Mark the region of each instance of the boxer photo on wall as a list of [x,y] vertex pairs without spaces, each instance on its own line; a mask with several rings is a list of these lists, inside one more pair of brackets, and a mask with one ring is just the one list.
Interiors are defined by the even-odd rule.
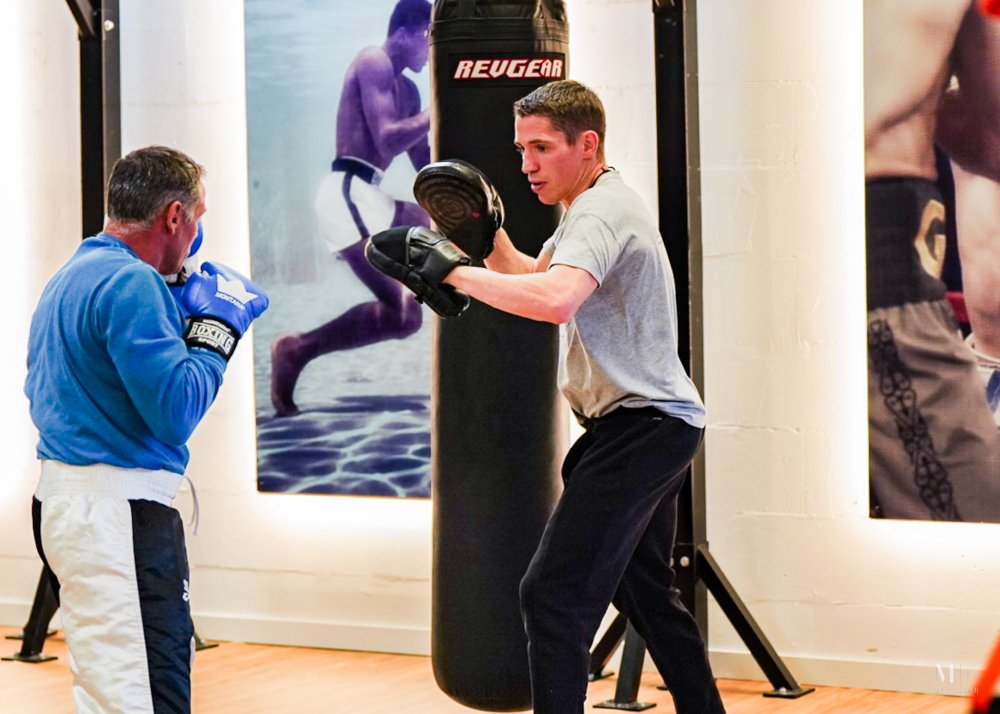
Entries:
[[250,234],[254,274],[272,294],[272,312],[254,329],[255,375],[259,491],[422,497],[430,493],[430,335],[433,315],[403,286],[372,268],[364,256],[364,243],[372,235],[394,226],[429,226],[428,216],[413,200],[412,183],[417,170],[429,163],[428,50],[427,33],[432,6],[425,0],[375,0],[363,3],[327,3],[310,0],[245,0]]
[[1000,523],[1000,181],[1000,20],[982,0],[946,0],[935,3],[901,3],[894,0],[865,0],[866,228],[870,477],[870,510],[872,517]]

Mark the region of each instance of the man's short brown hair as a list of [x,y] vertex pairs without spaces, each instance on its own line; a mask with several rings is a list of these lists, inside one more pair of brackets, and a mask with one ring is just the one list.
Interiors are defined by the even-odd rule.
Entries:
[[599,140],[598,155],[603,157],[606,122],[604,107],[599,97],[590,89],[581,83],[571,80],[558,80],[539,87],[526,96],[516,101],[513,106],[515,117],[541,116],[549,119],[553,127],[564,134],[569,144],[574,144],[582,132],[592,130],[597,133]]

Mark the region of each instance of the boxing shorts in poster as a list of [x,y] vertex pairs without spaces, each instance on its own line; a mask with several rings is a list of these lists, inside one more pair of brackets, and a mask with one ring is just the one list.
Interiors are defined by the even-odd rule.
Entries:
[[994,127],[1000,124],[1000,69],[992,59],[1000,47],[1000,20],[983,11],[980,2],[911,4],[881,0],[865,4],[866,242],[870,516],[878,518],[981,522],[1000,522],[1000,182],[1000,141]]
[[400,284],[374,270],[363,256],[364,243],[370,235],[397,225],[429,225],[427,216],[413,201],[411,185],[417,170],[429,162],[427,36],[431,5],[425,0],[374,0],[363,3],[331,3],[308,0],[245,0],[250,236],[254,277],[271,293],[271,310],[254,324],[255,400],[259,491],[427,498],[430,490],[430,349],[433,315]]

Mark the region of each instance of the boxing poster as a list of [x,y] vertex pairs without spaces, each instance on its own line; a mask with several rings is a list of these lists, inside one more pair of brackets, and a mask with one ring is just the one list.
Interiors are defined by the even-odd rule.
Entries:
[[865,119],[867,310],[870,516],[878,518],[1000,523],[1000,181],[1000,89],[1000,21],[978,0],[910,4],[889,0],[865,0]]
[[413,201],[411,185],[417,169],[429,162],[427,34],[431,5],[425,0],[372,0],[362,3],[337,3],[308,0],[245,0],[248,154],[250,234],[253,277],[271,294],[271,308],[253,327],[258,490],[270,492],[408,497],[430,496],[430,344],[433,315],[401,286],[372,268],[363,255],[366,238],[392,226],[428,224],[427,216]]

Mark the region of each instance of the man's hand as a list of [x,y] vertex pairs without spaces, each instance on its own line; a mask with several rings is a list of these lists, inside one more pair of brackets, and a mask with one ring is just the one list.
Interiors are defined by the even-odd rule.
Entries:
[[207,349],[217,352],[228,361],[232,355],[239,340],[256,318],[266,310],[269,304],[269,297],[261,287],[237,271],[222,264],[207,262],[202,264],[200,271],[191,275],[185,284],[181,296],[181,306],[191,317],[185,339],[189,347]]
[[442,317],[456,317],[466,310],[470,302],[468,295],[441,282],[457,266],[470,264],[471,260],[450,241],[432,230],[419,226],[409,227],[403,226],[389,229],[372,236],[365,248],[366,257],[375,268],[401,282],[415,294],[418,301],[425,303]]

